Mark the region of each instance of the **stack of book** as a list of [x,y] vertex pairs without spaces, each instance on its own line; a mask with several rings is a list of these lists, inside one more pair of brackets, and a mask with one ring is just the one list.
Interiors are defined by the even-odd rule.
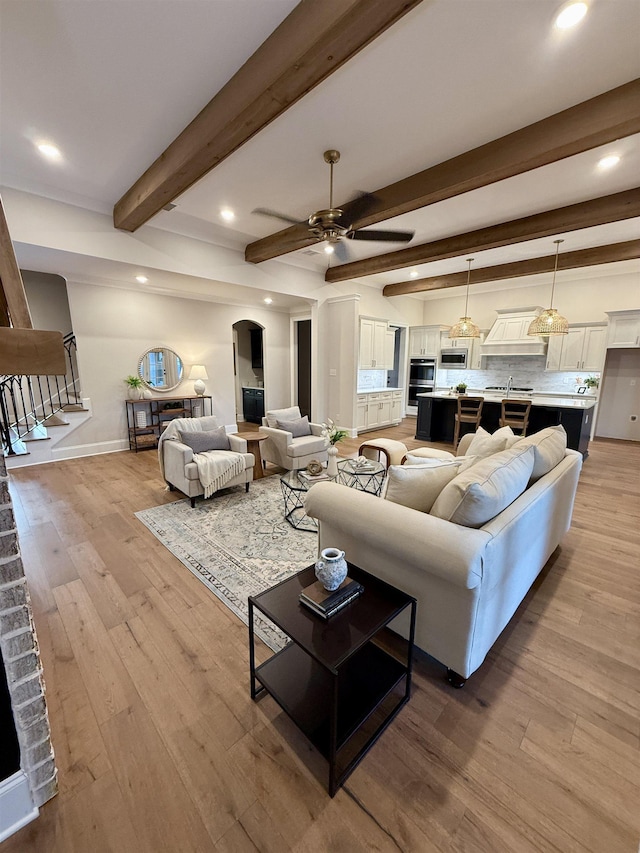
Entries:
[[315,475],[310,474],[305,470],[298,471],[298,476],[304,480],[311,482],[330,479],[326,472]]
[[328,619],[359,596],[363,590],[363,586],[347,576],[337,590],[329,591],[318,581],[303,589],[299,597],[302,604],[324,619]]

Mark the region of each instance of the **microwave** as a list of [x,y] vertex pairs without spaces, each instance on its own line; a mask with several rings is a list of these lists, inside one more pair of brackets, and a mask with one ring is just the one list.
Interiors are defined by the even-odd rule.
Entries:
[[468,361],[468,349],[464,348],[446,348],[441,350],[439,361],[439,366],[444,369],[462,369],[467,367]]

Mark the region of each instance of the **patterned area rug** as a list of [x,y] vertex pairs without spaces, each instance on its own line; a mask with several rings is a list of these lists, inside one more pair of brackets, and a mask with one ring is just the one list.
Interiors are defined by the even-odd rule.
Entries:
[[[222,490],[206,501],[199,498],[194,509],[187,499],[141,511],[135,515],[157,538],[169,550],[231,610],[248,625],[248,610],[247,597],[261,592],[309,565],[317,559],[317,533],[295,530],[283,517],[283,499],[278,475],[252,482],[248,494],[243,486]],[[275,652],[284,646],[287,638],[267,619],[259,620],[256,612],[255,626],[257,635]]]

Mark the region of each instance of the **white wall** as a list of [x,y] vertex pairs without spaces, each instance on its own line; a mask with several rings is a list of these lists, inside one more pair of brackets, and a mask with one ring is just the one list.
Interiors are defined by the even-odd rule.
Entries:
[[22,276],[27,300],[34,328],[42,330],[60,331],[64,336],[72,331],[72,327],[67,294],[66,282],[61,276],[24,270]]
[[[278,312],[212,303],[69,282],[68,289],[71,317],[78,344],[78,358],[83,394],[91,398],[93,417],[65,441],[67,445],[104,444],[126,438],[125,400],[127,396],[124,378],[137,370],[138,358],[151,346],[164,345],[170,347],[183,359],[186,375],[192,363],[205,364],[210,378],[206,383],[207,393],[213,396],[213,411],[226,426],[236,423],[233,364],[232,325],[239,320],[250,319],[264,327],[265,367],[265,396],[267,407],[276,408],[289,404],[289,315]],[[193,395],[193,382],[183,381],[180,387],[167,395]]]
[[[640,441],[640,349],[608,349],[600,394],[599,409],[595,436]],[[630,420],[635,415],[635,421]]]

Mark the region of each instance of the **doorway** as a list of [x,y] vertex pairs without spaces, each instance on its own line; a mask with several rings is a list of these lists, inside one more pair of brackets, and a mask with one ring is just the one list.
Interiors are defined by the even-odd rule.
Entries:
[[295,323],[296,331],[296,396],[301,415],[311,417],[311,320],[300,320]]
[[236,405],[236,420],[260,424],[264,415],[265,406],[264,401],[264,350],[263,327],[251,320],[242,320],[233,324],[234,369],[235,377]]

